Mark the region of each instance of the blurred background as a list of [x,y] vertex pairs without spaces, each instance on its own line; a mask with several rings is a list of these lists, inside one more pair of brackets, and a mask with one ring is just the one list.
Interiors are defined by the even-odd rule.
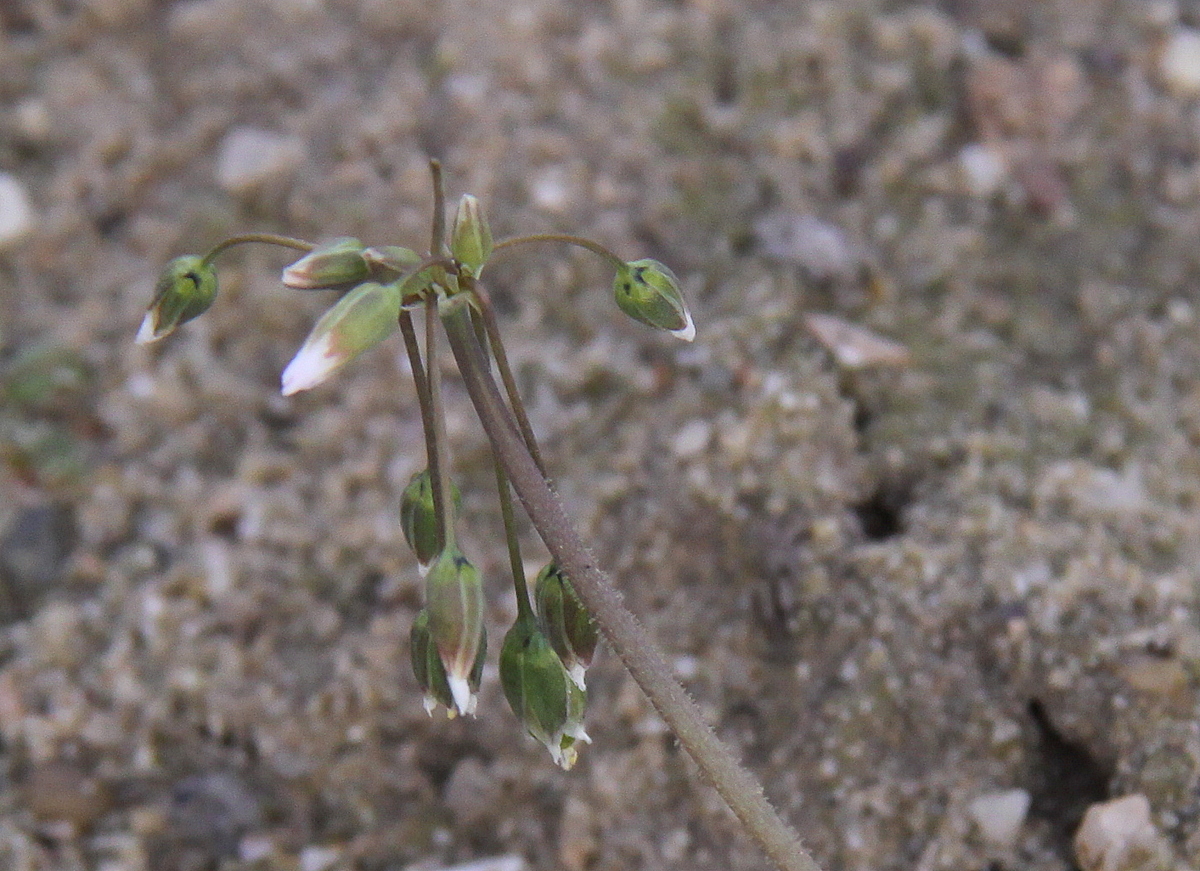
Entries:
[[[394,339],[310,393],[281,398],[278,375],[332,297],[283,290],[284,253],[241,248],[220,261],[222,294],[209,313],[153,347],[132,343],[161,265],[242,230],[426,247],[430,214],[429,156],[444,161],[450,196],[477,194],[498,237],[555,230],[592,236],[628,258],[658,257],[680,275],[699,330],[692,346],[640,327],[615,310],[607,268],[590,255],[551,246],[520,248],[488,268],[515,366],[556,485],[593,547],[720,734],[735,745],[825,869],[1186,870],[1200,857],[1200,368],[1200,3],[1193,0],[945,0],[941,2],[721,0],[0,0],[0,869],[299,871],[473,868],[477,871],[765,868],[610,653],[589,672],[591,745],[567,774],[519,730],[489,665],[476,719],[427,718],[408,663],[407,633],[422,587],[398,528],[399,491],[425,460],[414,394]],[[486,444],[449,364],[446,391],[464,549],[486,575],[491,637],[498,641],[515,613]],[[525,528],[530,572],[545,555]]]

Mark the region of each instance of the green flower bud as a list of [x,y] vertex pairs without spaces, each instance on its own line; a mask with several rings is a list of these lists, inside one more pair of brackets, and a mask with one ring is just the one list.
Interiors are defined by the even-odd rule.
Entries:
[[584,688],[584,673],[593,660],[599,637],[597,627],[567,578],[553,562],[541,570],[535,582],[534,600],[543,630],[550,644],[559,657],[572,680],[580,689]]
[[472,713],[476,704],[471,678],[484,637],[483,614],[485,606],[481,579],[478,572],[457,548],[446,548],[435,560],[426,577],[426,604],[429,614],[429,628],[441,662],[444,667],[452,701],[459,714]]
[[421,255],[411,249],[400,246],[384,246],[379,248],[373,247],[364,250],[363,255],[369,265],[382,267],[398,274],[406,273],[422,261]]
[[652,327],[665,330],[686,341],[692,341],[695,335],[695,326],[682,295],[678,279],[668,267],[654,259],[643,259],[624,264],[617,272],[614,282],[616,301],[621,310],[636,320]]
[[518,619],[506,635],[501,649],[499,669],[502,687],[511,708],[531,736],[546,746],[556,764],[565,769],[571,768],[577,759],[576,742],[591,742],[581,725],[587,696],[570,678],[546,637],[537,625],[535,618],[531,614]]
[[198,256],[188,255],[175,258],[170,261],[160,275],[156,284],[155,295],[136,336],[137,343],[146,344],[157,340],[174,331],[177,327],[201,314],[211,306],[218,292],[218,282],[215,268]]
[[363,281],[370,277],[370,267],[364,255],[366,248],[358,239],[345,237],[317,247],[283,271],[282,283],[290,288],[306,290],[330,288]]
[[473,276],[478,277],[491,254],[493,247],[493,240],[489,226],[483,214],[478,201],[473,195],[465,194],[460,200],[453,224],[450,246],[452,256]]
[[384,340],[397,328],[400,305],[400,290],[397,284],[384,285],[374,282],[365,282],[347,293],[318,320],[299,351],[283,372],[282,391],[285,396],[309,389],[323,382],[334,371]]
[[[441,544],[436,514],[432,478],[427,468],[413,475],[402,495],[400,513],[402,531],[407,542],[417,556],[419,570],[422,576],[426,575],[430,565],[440,552]],[[452,512],[448,522],[452,523],[461,506],[461,492],[457,486],[451,481]]]
[[[433,640],[428,610],[422,608],[414,619],[410,633],[410,653],[414,674],[424,695],[423,705],[427,713],[431,715],[438,704],[442,704],[446,709],[448,718],[453,718],[457,712],[445,669]],[[486,632],[481,638],[474,664],[468,678],[468,686],[472,694],[467,713],[473,714],[486,656]]]

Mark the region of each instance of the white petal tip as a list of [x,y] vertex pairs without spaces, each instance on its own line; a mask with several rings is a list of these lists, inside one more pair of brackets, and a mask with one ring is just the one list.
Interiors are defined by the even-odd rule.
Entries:
[[455,707],[459,713],[464,715],[472,713],[474,709],[472,694],[468,683],[465,678],[451,675],[447,675],[447,682],[449,686]]
[[419,576],[422,578],[426,577],[432,565],[432,561],[426,562],[422,562],[418,561],[417,569],[418,567]]
[[337,360],[330,352],[330,335],[323,335],[314,342],[305,344],[288,365],[282,375],[282,395],[287,396],[315,387],[327,379],[336,366]]
[[433,712],[437,705],[437,701],[430,695],[425,695],[423,698],[423,707],[428,716],[432,717]]
[[586,690],[585,681],[585,675],[586,669],[581,663],[574,663],[567,669],[568,675],[574,684],[581,690]]
[[147,312],[142,321],[135,339],[136,343],[142,345],[151,343],[161,338],[163,334],[157,334],[155,328],[155,320],[153,312]]
[[695,325],[690,312],[685,310],[686,321],[685,326],[677,330],[671,330],[671,334],[684,341],[691,342],[694,340],[696,333]]

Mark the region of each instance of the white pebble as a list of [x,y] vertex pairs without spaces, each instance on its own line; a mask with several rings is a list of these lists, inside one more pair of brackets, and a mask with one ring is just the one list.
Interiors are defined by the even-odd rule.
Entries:
[[1159,867],[1156,860],[1161,858],[1164,851],[1161,838],[1152,821],[1149,802],[1143,794],[1133,794],[1089,807],[1075,836],[1074,847],[1077,861],[1082,871],[1132,871],[1138,869]]
[[528,871],[528,865],[522,857],[514,855],[509,855],[488,858],[458,865],[446,867],[440,871]]
[[32,228],[34,218],[33,209],[26,190],[19,180],[11,174],[0,173],[0,247],[16,242]]
[[299,864],[301,871],[327,871],[337,865],[341,858],[342,854],[340,850],[332,847],[310,845],[303,848],[299,857]]
[[250,127],[236,127],[228,132],[221,143],[218,157],[216,174],[218,183],[227,190],[236,193],[244,192],[272,178],[283,174],[298,167],[304,160],[304,145],[298,137]]
[[710,422],[700,419],[694,419],[684,424],[677,433],[673,445],[676,456],[681,459],[689,459],[699,456],[707,447],[711,436],[712,428]]
[[1170,92],[1179,97],[1190,97],[1200,94],[1200,30],[1184,27],[1180,27],[1172,33],[1162,51],[1159,63],[1159,72],[1164,84]]
[[994,846],[1004,848],[1012,846],[1016,841],[1027,814],[1031,801],[1031,796],[1027,791],[1018,789],[980,795],[973,799],[968,806],[968,813],[985,841]]
[[757,220],[754,225],[754,232],[763,251],[768,257],[800,266],[816,280],[848,278],[858,266],[861,258],[845,233],[840,227],[814,216],[784,212],[773,212]]
[[959,167],[964,189],[970,195],[981,198],[990,197],[1000,189],[1008,175],[1008,161],[997,146],[981,143],[972,143],[963,147],[959,153]]

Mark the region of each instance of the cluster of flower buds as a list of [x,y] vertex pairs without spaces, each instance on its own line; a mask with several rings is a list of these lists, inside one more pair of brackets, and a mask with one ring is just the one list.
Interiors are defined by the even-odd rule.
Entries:
[[[402,312],[434,297],[453,296],[473,286],[496,247],[477,198],[465,194],[457,205],[448,246],[425,257],[403,246],[369,247],[356,238],[343,237],[313,248],[283,271],[283,285],[297,290],[336,290],[343,294],[318,320],[281,377],[285,396],[309,389],[395,332]],[[433,482],[427,470],[414,475],[403,493],[400,515],[404,537],[415,552],[426,587],[425,605],[414,621],[411,632],[412,665],[429,711],[442,704],[450,715],[474,713],[486,648],[481,577],[448,535],[462,497],[455,486],[440,520],[435,506]],[[552,563],[540,572],[535,583],[533,608],[523,602],[520,616],[505,637],[500,656],[500,676],[505,696],[527,731],[546,746],[557,763],[569,769],[577,757],[577,742],[589,740],[581,725],[586,699],[584,674],[596,651],[597,629],[567,578]],[[235,244],[258,241],[308,249],[307,242],[253,234],[224,240],[205,257],[183,256],[170,261],[160,278],[136,339],[141,343],[157,340],[208,309],[219,293],[213,258]],[[591,249],[619,264],[613,286],[618,308],[640,322],[691,342],[696,331],[676,277],[662,262],[646,259],[622,263],[600,246],[579,238],[549,234],[504,242],[557,240]]]
[[540,571],[535,584],[536,614],[528,611],[521,613],[505,637],[501,651],[499,668],[502,687],[512,709],[529,734],[546,746],[555,762],[565,769],[572,767],[577,757],[577,743],[590,741],[582,725],[586,701],[584,671],[593,659],[598,639],[595,625],[564,574],[552,562]]

